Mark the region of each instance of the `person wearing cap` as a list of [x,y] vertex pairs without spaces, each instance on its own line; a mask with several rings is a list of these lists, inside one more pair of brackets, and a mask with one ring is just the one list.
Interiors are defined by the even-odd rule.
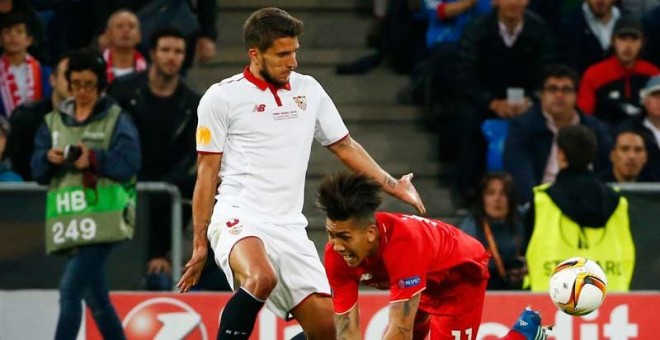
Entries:
[[617,127],[619,131],[629,130],[636,131],[643,137],[648,159],[646,165],[639,176],[646,181],[660,181],[660,74],[649,79],[644,87],[640,92],[641,100],[643,104],[643,114],[626,120]]
[[641,22],[637,18],[630,16],[624,16],[619,19],[615,25],[612,40],[614,55],[603,61],[590,66],[586,71],[581,82],[578,97],[578,106],[585,113],[596,117],[614,127],[627,118],[641,114],[642,110],[640,103],[639,92],[650,77],[660,73],[660,69],[655,65],[639,58],[644,42],[644,36]]
[[[9,162],[4,161],[0,161],[0,182],[19,182],[24,180],[20,176],[10,168]],[[9,123],[4,117],[0,117],[0,160],[2,160],[10,130]]]

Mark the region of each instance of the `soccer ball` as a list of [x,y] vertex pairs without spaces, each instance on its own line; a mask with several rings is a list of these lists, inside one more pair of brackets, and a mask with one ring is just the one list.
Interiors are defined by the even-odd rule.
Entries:
[[579,316],[588,314],[600,307],[606,295],[607,287],[607,279],[605,274],[601,267],[594,261],[585,258],[575,257],[564,261],[555,268],[549,283],[549,294],[554,304],[562,311],[570,315]]

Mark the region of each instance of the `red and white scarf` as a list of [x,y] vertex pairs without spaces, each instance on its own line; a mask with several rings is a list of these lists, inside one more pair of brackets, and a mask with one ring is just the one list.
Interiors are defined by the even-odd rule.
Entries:
[[43,95],[42,72],[40,63],[28,53],[25,58],[25,63],[27,66],[27,82],[26,86],[27,90],[25,99],[21,97],[15,75],[10,70],[11,65],[8,57],[4,54],[0,59],[0,88],[5,115],[9,117],[12,113],[15,107],[25,102],[38,100],[42,99]]
[[[106,63],[106,69],[107,81],[109,85],[114,79],[113,66],[112,55],[107,47],[103,52],[103,56]],[[133,69],[137,72],[145,71],[147,68],[147,62],[143,55],[137,50],[134,53],[134,58]]]

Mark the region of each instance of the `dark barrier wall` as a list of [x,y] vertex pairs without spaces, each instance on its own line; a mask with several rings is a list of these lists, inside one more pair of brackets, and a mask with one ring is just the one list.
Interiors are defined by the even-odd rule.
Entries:
[[636,248],[636,264],[632,282],[631,288],[637,290],[657,290],[660,286],[660,191],[635,192],[624,188],[621,193],[628,199],[632,233]]
[[[0,289],[57,288],[66,260],[65,256],[48,256],[45,252],[44,238],[45,192],[4,192],[0,190]],[[155,194],[138,193],[137,224],[133,240],[119,243],[113,251],[106,266],[106,271],[111,289],[118,290],[135,290],[140,289],[148,255],[147,214],[150,196]],[[171,209],[167,205],[162,211],[167,214]],[[170,226],[163,226],[163,232],[169,232]]]

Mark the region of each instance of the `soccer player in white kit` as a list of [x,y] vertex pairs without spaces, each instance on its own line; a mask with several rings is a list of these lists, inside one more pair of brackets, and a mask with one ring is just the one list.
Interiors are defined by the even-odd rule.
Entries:
[[425,213],[424,205],[411,182],[412,173],[396,180],[380,167],[359,144],[352,139],[330,97],[314,78],[293,71],[297,66],[298,37],[304,28],[302,22],[278,8],[264,8],[253,12],[244,25],[244,37],[250,63],[243,72],[213,85],[207,91],[199,103],[197,140],[198,162],[197,180],[193,197],[193,219],[194,227],[193,254],[178,285],[180,291],[185,292],[197,283],[206,259],[208,241],[215,252],[216,263],[222,268],[235,292],[227,304],[221,317],[218,339],[246,339],[250,336],[258,313],[264,304],[278,316],[285,319],[290,315],[298,321],[308,339],[334,339],[333,307],[326,275],[313,242],[308,239],[305,228],[308,222],[302,213],[305,177],[313,139],[325,146],[353,171],[364,173],[381,183],[385,191]]

